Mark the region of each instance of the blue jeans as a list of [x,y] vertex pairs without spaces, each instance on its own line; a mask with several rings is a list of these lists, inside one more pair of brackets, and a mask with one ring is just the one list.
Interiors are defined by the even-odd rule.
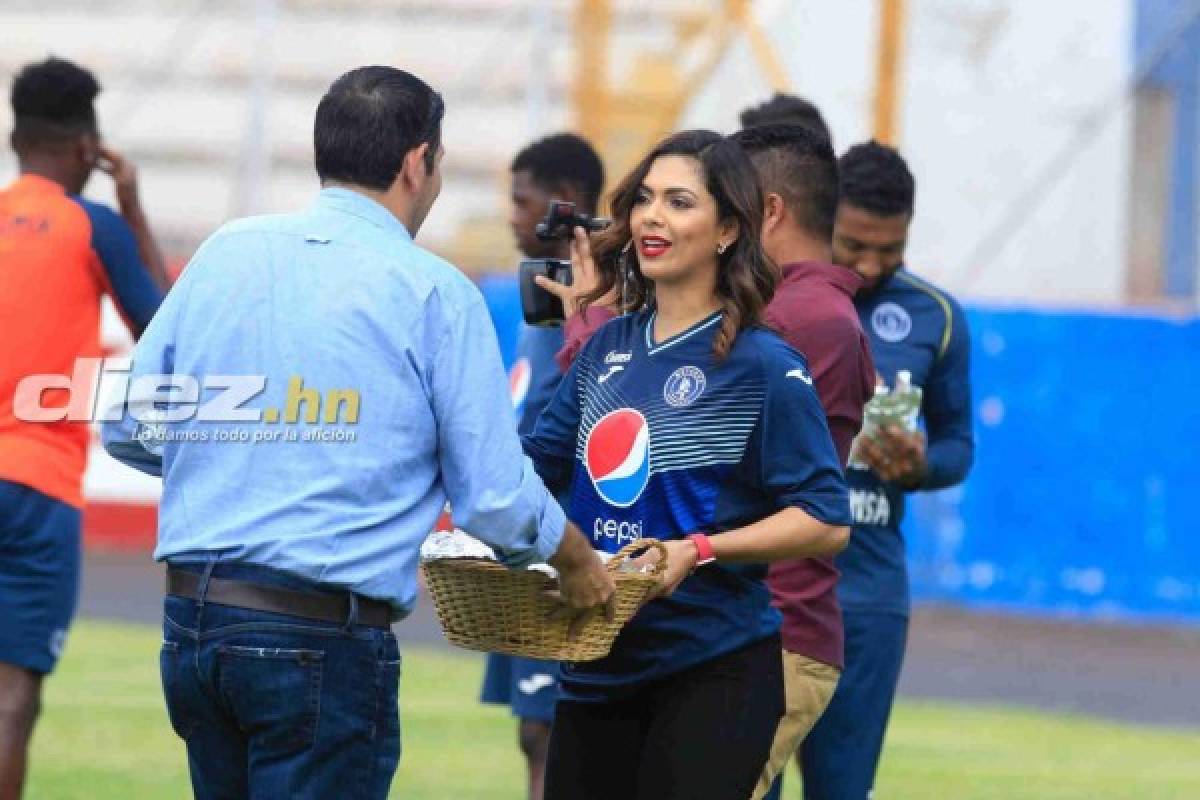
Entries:
[[853,611],[848,610],[844,612],[845,644],[845,669],[830,704],[801,746],[801,756],[805,800],[867,800],[871,794],[906,648],[908,617],[900,614]]
[[[398,696],[400,657],[397,643],[391,631],[362,625],[353,620],[337,624],[168,596],[164,600],[164,638],[159,666],[171,726],[186,744],[193,791],[198,800],[214,798],[386,798],[400,755]],[[252,565],[215,564],[212,575],[302,589],[312,584]]]

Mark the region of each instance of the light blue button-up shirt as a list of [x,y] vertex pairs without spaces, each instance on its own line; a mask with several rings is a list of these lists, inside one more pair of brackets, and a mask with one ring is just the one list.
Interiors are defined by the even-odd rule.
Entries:
[[[127,407],[119,420],[103,424],[104,446],[117,460],[164,478],[156,560],[190,560],[217,552],[222,559],[268,566],[384,600],[407,612],[415,602],[418,549],[448,500],[457,525],[501,550],[510,566],[550,558],[560,543],[566,518],[523,454],[513,425],[508,387],[494,331],[479,290],[453,266],[414,244],[403,224],[379,203],[347,189],[325,189],[304,213],[239,220],[223,227],[201,246],[133,351],[129,398],[136,398],[162,374],[199,383],[199,412],[190,419],[157,424]],[[264,376],[264,389],[252,398],[237,397],[219,387],[247,382],[226,376]],[[235,400],[252,421],[204,421]],[[177,384],[172,399],[188,399],[188,391]]]

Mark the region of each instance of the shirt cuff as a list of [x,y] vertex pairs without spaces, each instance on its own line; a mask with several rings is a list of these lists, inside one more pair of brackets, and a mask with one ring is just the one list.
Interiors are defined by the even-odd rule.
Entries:
[[548,499],[539,523],[539,531],[535,547],[539,561],[546,562],[558,551],[564,534],[567,518],[559,503],[548,493]]
[[546,563],[557,552],[562,539],[566,522],[565,514],[555,499],[547,491],[547,502],[538,520],[538,530],[535,539],[530,547],[517,550],[512,550],[493,546],[493,551],[500,563],[511,569],[522,569],[536,563]]

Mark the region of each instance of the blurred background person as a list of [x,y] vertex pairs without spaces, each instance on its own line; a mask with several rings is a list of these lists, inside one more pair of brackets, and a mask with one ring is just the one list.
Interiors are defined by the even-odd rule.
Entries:
[[[542,241],[536,235],[537,224],[544,218],[552,199],[574,203],[577,211],[594,217],[603,188],[605,170],[599,157],[588,141],[573,133],[558,133],[535,141],[517,154],[510,167],[510,226],[520,254],[529,259],[570,259],[569,240]],[[518,720],[518,744],[527,761],[529,800],[542,800],[546,753],[558,690],[558,663],[498,654],[488,654],[481,697],[482,702],[507,705]],[[519,434],[529,435],[563,376],[553,357],[563,344],[562,327],[537,327],[521,324],[516,359],[510,371],[510,390]],[[560,493],[559,500],[566,508],[567,493]]]
[[822,138],[832,147],[833,141],[829,128],[818,107],[805,98],[792,94],[776,92],[771,98],[758,105],[746,109],[738,116],[742,129],[773,125],[795,125],[807,128]]
[[[838,161],[828,138],[817,125],[767,124],[745,129],[731,137],[748,153],[759,177],[764,195],[763,246],[768,255],[779,267],[783,277],[767,308],[765,322],[806,358],[841,465],[847,464],[852,442],[862,426],[864,406],[874,392],[875,372],[869,348],[852,299],[863,282],[852,270],[832,264],[831,243],[839,193]],[[776,736],[767,766],[754,793],[756,800],[766,795],[830,700],[843,665],[843,629],[836,591],[838,575],[831,556],[774,562],[767,573],[773,603],[783,614],[781,630],[787,709]]]
[[[0,191],[0,509],[0,727],[0,799],[19,797],[24,778],[27,746],[39,710],[42,679],[56,667],[75,608],[81,560],[82,482],[87,460],[90,416],[67,418],[68,405],[92,394],[99,370],[101,298],[112,296],[131,332],[138,337],[157,309],[166,283],[162,259],[141,207],[134,165],[101,141],[93,102],[101,88],[90,71],[64,60],[52,58],[23,67],[12,83],[11,101],[15,121],[10,141],[18,160],[20,177]],[[115,181],[120,213],[79,196],[96,168]],[[26,377],[39,383],[33,394],[18,388]]]
[[952,296],[912,274],[903,262],[915,205],[915,180],[898,151],[872,141],[851,147],[840,159],[840,196],[833,238],[833,260],[857,273],[864,282],[855,301],[881,381],[894,388],[898,371],[910,371],[913,385],[923,388],[920,416],[925,433],[891,425],[874,436],[862,435],[856,441],[847,478],[851,487],[855,523],[849,547],[835,560],[841,574],[838,591],[845,623],[845,669],[830,704],[800,748],[805,797],[809,800],[860,800],[870,797],[904,656],[910,608],[905,542],[900,529],[906,493],[950,487],[964,480],[972,463],[974,447],[969,366],[969,334],[962,310]]

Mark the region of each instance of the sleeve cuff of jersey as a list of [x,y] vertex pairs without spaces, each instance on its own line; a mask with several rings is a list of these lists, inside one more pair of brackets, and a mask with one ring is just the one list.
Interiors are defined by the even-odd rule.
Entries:
[[918,489],[923,490],[938,490],[956,485],[964,480],[969,471],[970,459],[969,455],[962,453],[947,454],[942,447],[931,447],[927,453],[926,472]]
[[853,518],[850,507],[848,494],[842,493],[833,493],[816,495],[809,493],[804,495],[786,495],[781,499],[784,506],[798,508],[821,523],[838,526],[849,526],[853,524]]

